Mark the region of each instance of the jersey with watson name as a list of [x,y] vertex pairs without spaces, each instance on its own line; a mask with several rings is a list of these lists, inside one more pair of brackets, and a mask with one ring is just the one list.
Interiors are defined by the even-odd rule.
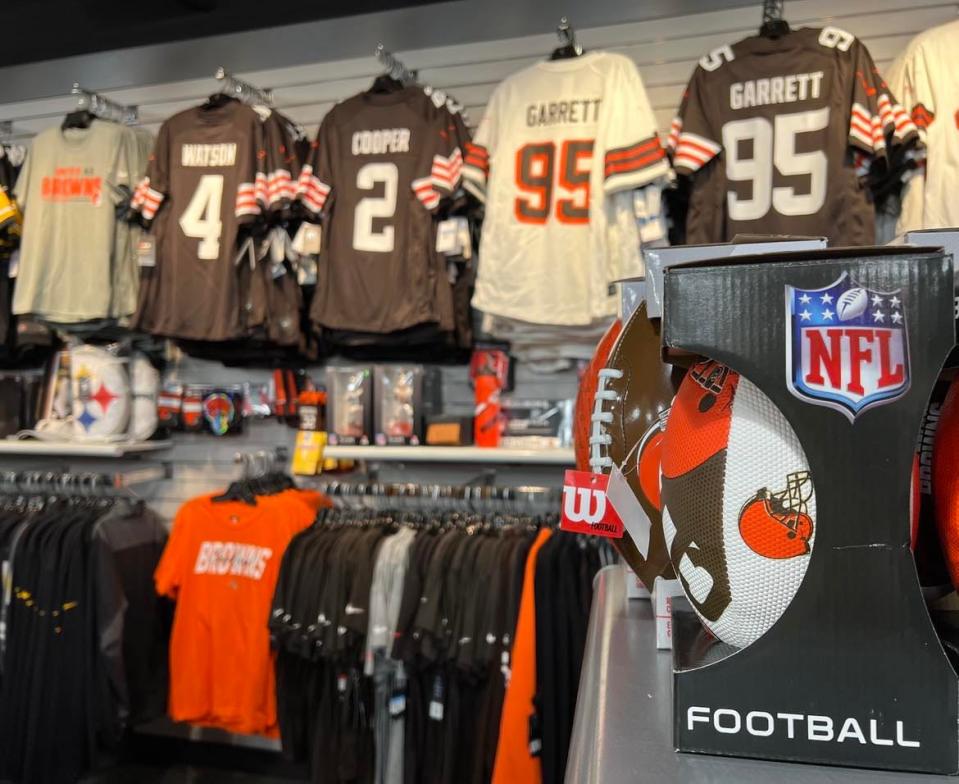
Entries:
[[881,78],[866,47],[852,35],[835,27],[794,29],[778,39],[756,36],[718,48],[701,59],[684,94],[678,117],[673,122],[668,143],[676,172],[694,177],[687,224],[688,243],[727,241],[737,234],[782,234],[827,236],[831,245],[869,245],[875,240],[875,210],[864,177],[877,160],[888,158],[893,149],[917,141],[917,129]]
[[569,60],[540,62],[506,79],[495,91],[464,162],[465,185],[487,204],[473,306],[494,315],[546,324],[582,325],[616,313],[616,302],[609,285],[624,272],[616,255],[614,194],[643,187],[667,174],[668,165],[643,83],[632,61],[618,53],[594,52]]
[[925,145],[925,160],[921,161],[915,175],[907,181],[902,196],[902,208],[897,229],[901,232],[916,230],[959,226],[959,202],[956,198],[956,183],[959,176],[959,87],[955,75],[959,70],[959,20],[927,30],[914,38],[889,69],[888,82],[915,124]]
[[222,341],[240,336],[239,286],[235,261],[240,227],[260,217],[268,201],[267,178],[262,121],[253,109],[234,100],[219,106],[193,108],[173,116],[161,127],[146,175],[136,191],[131,205],[152,228],[156,246],[156,265],[142,269],[140,303],[133,326],[155,334],[188,339]]
[[436,304],[436,275],[442,274],[436,262],[433,215],[441,200],[456,189],[462,168],[462,155],[456,141],[457,130],[446,107],[435,102],[417,85],[389,93],[361,93],[335,106],[323,120],[310,159],[302,171],[298,187],[298,199],[315,219],[324,216],[323,246],[311,316],[314,322],[329,328],[384,333],[439,320]]

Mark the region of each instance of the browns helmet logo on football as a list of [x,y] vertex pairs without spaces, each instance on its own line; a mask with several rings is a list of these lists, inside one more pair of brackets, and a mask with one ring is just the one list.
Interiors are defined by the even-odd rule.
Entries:
[[764,487],[759,490],[753,498],[746,502],[739,514],[739,529],[745,543],[756,553],[764,557],[778,559],[791,558],[808,554],[810,550],[809,543],[813,534],[813,522],[808,512],[808,503],[813,491],[809,471],[798,471],[787,475],[786,490],[775,493]]

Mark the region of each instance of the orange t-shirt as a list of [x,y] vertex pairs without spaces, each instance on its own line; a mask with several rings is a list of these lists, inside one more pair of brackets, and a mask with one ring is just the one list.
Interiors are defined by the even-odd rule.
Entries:
[[170,689],[168,711],[173,720],[220,727],[236,733],[276,735],[276,696],[268,621],[282,556],[294,534],[311,524],[317,508],[326,500],[322,495],[291,490],[269,496],[258,496],[255,507],[240,501],[212,502],[213,495],[194,498],[183,505],[176,516],[168,543],[155,573],[156,592],[177,600],[170,647]]
[[504,699],[493,775],[491,784],[539,784],[542,780],[541,759],[529,754],[529,719],[534,711],[533,701],[536,693],[536,656],[535,571],[538,552],[550,537],[553,531],[544,528],[540,530],[530,549],[525,566],[523,586],[515,636],[511,654],[511,675]]

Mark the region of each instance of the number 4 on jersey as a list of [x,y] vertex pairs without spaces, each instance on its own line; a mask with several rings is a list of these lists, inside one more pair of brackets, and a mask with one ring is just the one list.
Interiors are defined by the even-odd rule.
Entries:
[[220,240],[222,232],[221,210],[224,181],[223,174],[201,175],[199,183],[187,207],[179,219],[180,228],[187,237],[200,240],[197,252],[198,258],[205,260],[216,260],[220,253]]
[[587,224],[589,220],[590,190],[590,170],[594,144],[593,140],[568,140],[562,143],[557,169],[556,145],[552,142],[530,143],[517,150],[515,179],[518,189],[526,195],[515,198],[514,213],[517,220],[524,223],[545,224],[553,210],[553,198],[554,186],[558,177],[559,185],[570,197],[557,199],[555,203],[556,219],[565,224]]

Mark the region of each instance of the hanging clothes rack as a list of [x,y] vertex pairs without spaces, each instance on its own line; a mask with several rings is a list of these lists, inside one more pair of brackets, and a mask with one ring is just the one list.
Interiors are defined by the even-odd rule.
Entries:
[[74,83],[70,93],[77,98],[77,111],[85,111],[99,118],[129,125],[135,124],[138,120],[138,107],[120,104],[96,92],[85,89],[78,83]]
[[84,472],[24,471],[20,472],[10,471],[0,473],[0,494],[29,494],[51,495],[55,494],[89,496],[109,495],[113,491],[130,489],[137,486],[167,479],[172,476],[170,464],[164,463],[157,465],[113,473]]
[[560,488],[533,486],[452,485],[448,484],[386,483],[374,481],[364,482],[341,482],[336,479],[318,484],[318,489],[340,505],[370,504],[387,507],[392,506],[405,508],[426,506],[443,507],[453,510],[467,508],[474,510],[487,509],[506,511],[513,509],[524,509],[557,510],[561,502],[562,492]]
[[379,61],[386,69],[389,76],[406,85],[417,83],[417,71],[412,70],[407,68],[396,56],[386,49],[383,43],[378,43],[375,49],[375,55]]
[[215,73],[215,77],[221,84],[220,92],[238,99],[247,104],[272,107],[274,98],[272,89],[263,89],[241,79],[226,71],[223,67],[219,67]]

